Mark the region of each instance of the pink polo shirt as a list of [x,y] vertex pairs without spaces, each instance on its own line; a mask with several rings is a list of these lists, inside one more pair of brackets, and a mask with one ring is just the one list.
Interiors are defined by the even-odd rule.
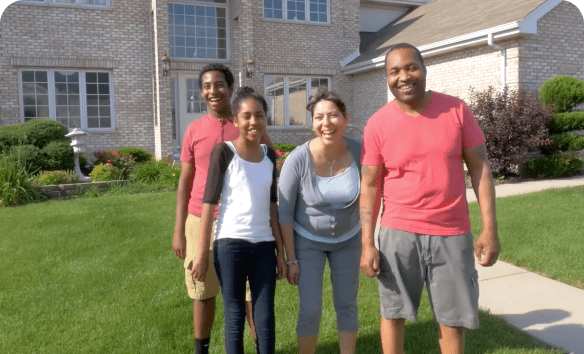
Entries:
[[231,121],[226,120],[220,121],[209,114],[190,124],[185,133],[180,159],[184,163],[190,163],[193,167],[194,178],[193,182],[193,186],[188,204],[188,213],[201,217],[202,204],[210,161],[211,151],[215,145],[222,142],[235,140],[239,135],[239,131]]
[[426,235],[459,235],[469,232],[470,228],[463,168],[462,151],[467,148],[476,147],[485,141],[477,122],[471,111],[460,99],[432,91],[431,100],[423,112],[415,117],[405,114],[394,101],[385,105],[369,119],[365,128],[362,153],[362,165],[374,166],[383,164],[383,212],[380,226]]

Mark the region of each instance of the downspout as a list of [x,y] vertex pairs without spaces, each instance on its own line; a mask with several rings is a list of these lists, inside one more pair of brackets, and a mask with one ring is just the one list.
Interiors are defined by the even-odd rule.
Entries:
[[500,77],[501,89],[502,89],[507,85],[506,78],[506,51],[505,47],[495,44],[494,43],[494,37],[492,32],[488,34],[488,46],[501,51]]

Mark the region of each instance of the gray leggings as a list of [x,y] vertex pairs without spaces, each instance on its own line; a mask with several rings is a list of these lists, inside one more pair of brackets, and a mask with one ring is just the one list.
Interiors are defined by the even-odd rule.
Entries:
[[298,287],[300,303],[299,317],[296,329],[298,337],[309,337],[318,335],[322,311],[322,305],[323,277],[326,259],[329,260],[334,305],[337,317],[337,331],[342,332],[355,332],[359,329],[357,299],[359,283],[359,266],[361,251],[361,232],[346,241],[332,244],[312,241],[295,233],[295,249],[297,258],[299,262],[299,276]]

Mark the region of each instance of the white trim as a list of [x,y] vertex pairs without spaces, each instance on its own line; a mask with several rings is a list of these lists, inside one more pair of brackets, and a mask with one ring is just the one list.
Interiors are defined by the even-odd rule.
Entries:
[[106,5],[98,5],[82,4],[82,0],[78,0],[74,3],[56,3],[51,0],[33,1],[35,0],[22,0],[20,1],[14,1],[14,3],[25,5],[47,6],[66,7],[71,8],[98,9],[111,9],[111,0],[106,0]]
[[315,21],[310,21],[310,0],[303,0],[305,9],[305,20],[291,20],[287,18],[287,0],[282,0],[282,18],[265,18],[265,0],[261,0],[262,2],[262,20],[267,21],[302,24],[327,25],[331,25],[331,0],[326,0],[327,4],[327,22]]
[[[79,73],[79,103],[81,127],[79,129],[90,132],[115,132],[115,107],[113,71],[101,69],[86,69],[54,67],[49,68],[43,67],[28,67],[18,69],[19,85],[19,90],[20,118],[21,122],[25,122],[24,106],[23,99],[24,94],[23,90],[22,71],[43,71],[47,73],[47,77],[49,108],[49,118],[53,120],[57,121],[56,112],[56,99],[54,75],[55,71],[67,71]],[[89,128],[87,125],[87,111],[86,72],[95,73],[107,73],[109,77],[110,115],[110,121],[111,127],[107,128]],[[69,131],[73,129],[68,127]],[[33,117],[32,119],[37,119]]]
[[[451,38],[418,47],[423,57],[441,54],[471,46],[486,44],[488,43],[488,37],[491,33],[494,39],[501,39],[506,38],[520,34],[537,34],[537,21],[546,14],[562,2],[562,0],[548,0],[533,11],[519,22],[512,22]],[[382,67],[384,64],[385,51],[384,54],[375,58],[362,62],[346,66],[342,70],[343,74],[353,74]]]
[[533,11],[519,22],[519,26],[522,33],[537,34],[537,21],[546,14],[552,10],[562,2],[562,0],[548,0]]
[[358,46],[357,49],[352,53],[347,56],[340,61],[340,66],[343,67],[344,67],[353,60],[357,58],[360,54],[360,51]]

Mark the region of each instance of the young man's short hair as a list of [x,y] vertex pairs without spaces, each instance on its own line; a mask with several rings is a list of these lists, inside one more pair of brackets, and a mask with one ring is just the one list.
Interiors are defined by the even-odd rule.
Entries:
[[199,87],[202,91],[202,78],[204,74],[210,71],[217,71],[222,73],[228,86],[228,89],[232,90],[234,86],[234,78],[233,74],[230,69],[226,66],[222,64],[216,63],[205,65],[202,70],[199,74],[199,78],[198,81]]

